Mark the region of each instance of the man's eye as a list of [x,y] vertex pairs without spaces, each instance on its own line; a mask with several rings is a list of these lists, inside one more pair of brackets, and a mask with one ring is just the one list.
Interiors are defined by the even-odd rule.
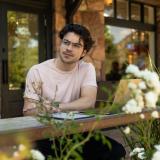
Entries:
[[63,41],[63,44],[68,45],[70,45],[70,42],[68,41]]
[[74,47],[79,48],[82,46],[79,44],[73,44]]

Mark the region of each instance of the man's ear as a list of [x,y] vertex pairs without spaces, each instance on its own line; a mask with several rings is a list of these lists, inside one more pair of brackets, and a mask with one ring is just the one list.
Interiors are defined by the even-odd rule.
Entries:
[[81,58],[83,58],[87,53],[87,51],[85,49],[82,53]]

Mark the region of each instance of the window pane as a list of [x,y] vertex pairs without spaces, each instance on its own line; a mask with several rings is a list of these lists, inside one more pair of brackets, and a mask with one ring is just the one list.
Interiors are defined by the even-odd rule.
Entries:
[[105,3],[104,16],[107,17],[113,17],[114,16],[113,13],[114,15],[113,8],[113,4],[112,0],[106,0],[104,1]]
[[34,64],[38,63],[38,17],[37,15],[20,12],[13,11],[9,11],[7,12],[8,24],[8,54],[9,82],[9,89],[19,89],[23,87],[25,81],[26,73],[30,67]]
[[[124,74],[124,67],[125,69],[126,64],[135,64],[141,69],[145,69],[143,68],[149,67],[149,58],[148,54],[149,52],[151,57],[154,61],[154,32],[143,31],[127,28],[117,27],[109,25],[105,26],[105,34],[106,44],[105,42],[106,50],[106,74],[107,80],[118,80],[118,76],[115,75],[120,74],[120,76]],[[111,74],[112,75],[114,74],[115,76],[107,76]]]
[[117,18],[120,19],[126,19],[127,21],[128,17],[128,1],[124,0],[117,0]]
[[140,21],[140,16],[141,18],[140,12],[141,14],[140,9],[140,5],[138,4],[133,4],[132,2],[131,7],[131,19],[136,21]]
[[147,6],[145,4],[144,9],[144,21],[145,23],[154,24],[154,11],[153,7]]

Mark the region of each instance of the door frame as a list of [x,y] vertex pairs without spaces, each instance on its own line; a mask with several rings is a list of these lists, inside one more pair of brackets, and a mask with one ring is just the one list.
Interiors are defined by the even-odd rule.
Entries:
[[[38,40],[39,44],[39,53],[38,58],[39,56],[39,62],[52,58],[52,19],[51,4],[50,6],[49,4],[50,8],[42,8],[35,6],[34,7],[24,6],[17,4],[13,4],[2,2],[0,2],[0,36],[1,34],[0,38],[0,108],[1,118],[5,118],[18,116],[22,116],[22,112],[23,106],[19,106],[21,107],[16,109],[15,113],[11,113],[13,112],[13,110],[9,108],[13,106],[9,106],[9,98],[13,99],[11,92],[9,89],[8,80],[8,41],[7,22],[7,11],[17,11],[36,14],[38,15],[38,24],[39,36]],[[15,95],[16,96],[20,96],[18,95],[22,92],[18,89]],[[21,95],[21,99],[23,100],[23,95]]]

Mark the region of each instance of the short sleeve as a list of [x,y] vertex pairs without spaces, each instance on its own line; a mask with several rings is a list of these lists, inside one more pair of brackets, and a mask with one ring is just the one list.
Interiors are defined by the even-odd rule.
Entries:
[[94,66],[90,63],[89,63],[86,69],[86,71],[83,78],[82,87],[87,86],[93,86],[97,87],[96,76],[96,74]]
[[29,71],[26,77],[26,83],[24,95],[24,98],[30,98],[28,99],[38,100],[38,101],[40,100],[42,84],[39,73],[38,69],[37,69],[34,67],[32,67]]

